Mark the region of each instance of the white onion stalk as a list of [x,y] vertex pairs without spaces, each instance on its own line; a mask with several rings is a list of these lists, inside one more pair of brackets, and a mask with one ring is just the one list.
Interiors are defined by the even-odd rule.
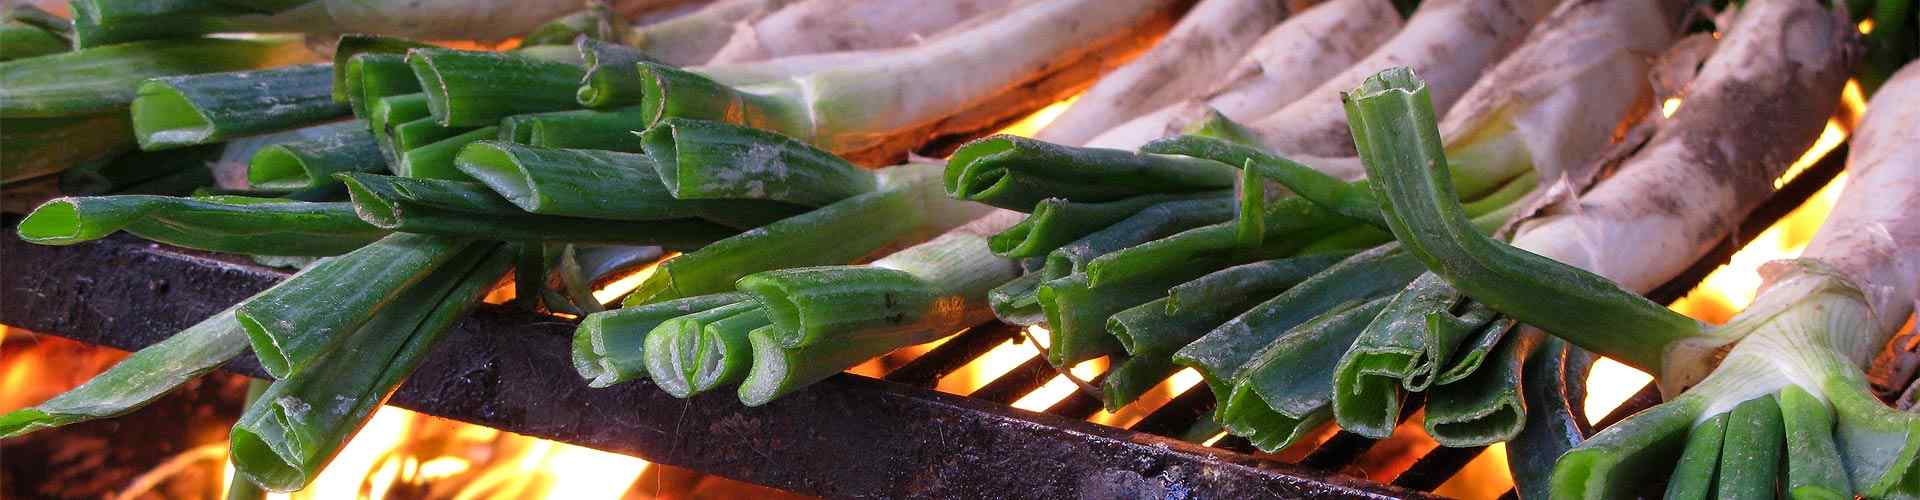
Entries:
[[[1706,379],[1666,403],[1640,413],[1603,432],[1566,455],[1554,470],[1555,496],[1610,497],[1627,494],[1648,476],[1661,474],[1683,448],[1669,484],[1669,498],[1704,494],[1717,479],[1720,494],[1759,489],[1771,495],[1779,482],[1793,498],[1920,498],[1920,472],[1914,467],[1920,448],[1920,414],[1899,412],[1876,399],[1863,370],[1913,312],[1916,288],[1920,288],[1920,219],[1911,210],[1920,199],[1920,85],[1920,65],[1910,65],[1882,86],[1856,135],[1848,161],[1849,181],[1835,208],[1800,259],[1770,263],[1760,271],[1767,282],[1756,302],[1722,328],[1749,332]],[[1778,425],[1751,431],[1738,427],[1741,410],[1777,407]],[[1736,468],[1755,461],[1768,473],[1752,474]],[[1785,455],[1786,471],[1773,471],[1777,463]]]
[[1287,8],[1278,2],[1267,0],[1203,0],[1179,21],[1165,38],[1144,54],[1102,78],[1063,113],[1034,136],[1038,139],[1059,144],[1081,144],[1113,126],[1152,110],[1199,95],[1217,86],[1218,75],[1229,70],[1264,33],[1288,16]]
[[1003,8],[1014,0],[953,0],[933,2],[914,0],[801,0],[764,16],[739,23],[725,44],[716,50],[706,65],[721,65],[762,60],[792,55],[899,47],[911,44],[983,14],[1005,15]]
[[1244,122],[1263,117],[1298,99],[1372,51],[1398,31],[1402,21],[1390,0],[1332,0],[1300,11],[1263,35],[1225,77],[1209,79],[1218,82],[1198,99],[1170,104],[1130,119],[1120,125],[1104,131],[1086,142],[1088,146],[1131,150],[1150,141],[1179,133],[1214,109],[1233,121]]
[[[746,120],[749,125],[781,132],[845,156],[917,142],[932,134],[976,130],[1035,108],[1077,88],[1119,57],[1143,48],[1177,16],[1178,4],[1149,0],[1044,0],[1030,3],[966,29],[950,32],[916,46],[877,52],[859,62],[731,90],[738,98],[711,99],[707,95],[661,87],[666,77],[650,73],[654,87],[642,109],[674,110],[701,118]],[[703,100],[702,104],[682,103],[679,99]],[[1075,30],[1058,29],[1071,24]]]
[[[350,32],[422,39],[497,41],[523,35],[545,23],[582,9],[582,1],[573,0],[321,0],[272,2],[268,5],[200,0],[157,2],[149,0],[83,0],[74,2],[77,43],[83,47],[154,38],[211,33],[272,32],[333,36]],[[639,10],[667,3],[673,0],[615,0],[612,5],[618,10]]]
[[1394,38],[1345,71],[1329,79],[1297,101],[1264,118],[1247,124],[1260,134],[1268,148],[1292,156],[1347,157],[1355,155],[1352,141],[1346,139],[1349,132],[1339,93],[1355,88],[1365,79],[1386,68],[1408,66],[1426,80],[1437,112],[1444,115],[1487,69],[1507,55],[1539,20],[1560,3],[1555,0],[1430,0],[1422,3]]
[[640,49],[650,57],[663,63],[681,66],[700,64],[712,58],[728,41],[735,26],[767,15],[797,0],[718,0],[687,14],[658,22],[633,27],[620,38],[623,43]]

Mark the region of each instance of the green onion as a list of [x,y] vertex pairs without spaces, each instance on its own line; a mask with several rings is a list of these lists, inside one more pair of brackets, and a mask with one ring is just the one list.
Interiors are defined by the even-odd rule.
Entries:
[[1044,309],[1040,306],[1037,294],[1039,285],[1049,280],[1046,276],[1037,272],[1031,272],[997,287],[989,292],[988,297],[990,308],[999,320],[1008,324],[1028,326],[1044,323],[1046,319]]
[[46,30],[40,27],[8,19],[0,23],[0,62],[44,56],[69,51],[71,42],[60,33]]
[[1845,462],[1838,449],[1833,435],[1834,418],[1832,409],[1806,390],[1796,385],[1783,388],[1778,395],[1786,436],[1788,475],[1786,490],[1789,495],[1796,498],[1842,499],[1848,497],[1852,491],[1847,473],[1842,466]]
[[1117,361],[1101,383],[1101,396],[1105,409],[1109,411],[1116,411],[1136,400],[1141,396],[1167,379],[1181,368],[1173,363],[1169,356],[1127,356],[1121,361]]
[[1117,150],[1069,147],[1013,136],[996,136],[975,141],[963,146],[950,157],[944,180],[949,196],[1013,210],[1030,210],[1043,199],[1056,198],[1085,202],[1111,201],[1144,194],[1212,191],[1233,186],[1237,173],[1231,166],[1212,161],[1180,156],[1141,154]]
[[156,78],[141,83],[131,106],[134,130],[143,150],[154,150],[225,141],[232,138],[274,132],[308,125],[346,115],[351,110],[345,105],[332,102],[329,88],[332,68],[324,63],[259,70]]
[[1778,469],[1783,458],[1785,440],[1781,413],[1776,396],[1767,395],[1741,403],[1730,412],[1724,441],[1721,451],[1716,494],[1724,498],[1759,498],[1775,496],[1777,489]]
[[628,25],[628,21],[624,19],[607,4],[589,4],[587,8],[547,22],[536,27],[523,36],[521,40],[521,45],[563,45],[572,44],[576,39],[597,41],[604,40],[616,41],[625,34],[622,29]]
[[[488,126],[471,130],[402,152],[397,150],[400,145],[395,143],[396,151],[400,160],[393,170],[397,175],[413,178],[456,181],[473,181],[473,178],[459,171],[456,162],[458,153],[469,144],[495,138],[498,134],[498,126]],[[429,131],[428,134],[438,134],[438,131]]]
[[[360,54],[350,59],[344,76],[351,109],[356,116],[367,116],[376,102],[388,97],[420,93],[424,100],[424,92],[403,54],[375,52]],[[336,76],[341,73],[336,69]]]
[[337,348],[376,313],[471,245],[467,241],[427,235],[394,234],[330,261],[318,263],[310,271],[242,304],[234,314],[246,331],[256,355],[269,374],[281,379],[300,373]]
[[1724,447],[1725,432],[1731,413],[1722,413],[1700,423],[1690,432],[1683,450],[1675,467],[1673,476],[1668,480],[1665,498],[1672,500],[1702,500],[1712,498],[1721,454]]
[[341,173],[335,175],[346,184],[355,211],[361,219],[375,226],[401,232],[442,235],[454,237],[516,241],[556,241],[588,243],[659,245],[678,250],[695,249],[734,234],[736,230],[703,220],[681,219],[650,221],[619,221],[540,215],[527,213],[479,183],[384,176],[360,173]]
[[1549,335],[1528,358],[1522,386],[1525,392],[1526,421],[1520,433],[1507,445],[1509,469],[1520,498],[1530,500],[1549,498],[1550,478],[1554,464],[1562,455],[1585,439],[1585,413],[1576,413],[1574,409],[1584,404],[1587,395],[1585,384],[1594,356]]
[[1216,191],[1191,194],[1157,194],[1136,196],[1108,202],[1075,202],[1060,198],[1045,198],[1034,206],[1029,216],[1014,226],[990,239],[991,248],[1000,255],[1016,258],[1041,257],[1053,250],[1094,232],[1117,223],[1152,206],[1167,202],[1201,198],[1221,198],[1225,193]]
[[1521,431],[1527,410],[1523,397],[1523,369],[1529,353],[1533,352],[1541,336],[1534,334],[1507,336],[1485,369],[1474,370],[1469,376],[1454,383],[1437,385],[1431,389],[1427,404],[1424,425],[1429,435],[1443,446],[1459,447],[1482,446],[1512,439]]
[[1338,353],[1344,351],[1360,333],[1387,305],[1389,298],[1379,297],[1363,303],[1350,300],[1295,326],[1287,327],[1272,341],[1248,358],[1232,377],[1232,389],[1218,418],[1230,432],[1247,438],[1260,450],[1272,452],[1287,447],[1327,420],[1333,392],[1332,381]]
[[363,121],[346,121],[318,127],[318,136],[310,139],[272,144],[256,152],[249,163],[247,178],[249,185],[257,189],[293,191],[339,185],[332,175],[339,172],[382,172],[387,168],[373,135]]
[[875,192],[859,195],[716,242],[701,249],[666,261],[624,300],[630,306],[730,290],[738,278],[760,271],[815,265],[845,264],[884,246],[917,234],[949,229],[933,211],[960,213],[972,212],[961,206],[922,207],[920,199],[940,199],[934,191],[932,165],[913,165],[894,168],[928,170],[919,182],[911,181]]
[[138,42],[0,63],[0,117],[9,118],[65,116],[123,111],[136,98],[136,88],[142,80],[155,77],[248,69],[281,65],[301,60],[304,50],[297,41],[282,39],[257,40],[189,39]]
[[573,365],[590,387],[599,388],[647,377],[646,341],[654,328],[671,319],[749,300],[748,295],[730,292],[689,297],[621,308],[587,315],[576,331],[572,346]]
[[82,385],[35,406],[16,410],[0,416],[0,437],[13,437],[45,429],[125,414],[141,407],[185,383],[225,363],[245,350],[248,346],[245,335],[229,309],[213,316],[166,339],[138,351]]
[[[1389,69],[1347,96],[1354,134],[1379,199],[1392,203],[1381,205],[1394,232],[1435,272],[1481,301],[1517,319],[1569,337],[1638,367],[1660,367],[1667,348],[1699,335],[1699,323],[1626,290],[1598,275],[1477,235],[1447,181],[1445,160],[1424,85],[1406,69]],[[1546,311],[1585,310],[1580,317]]]
[[574,110],[527,114],[510,116],[502,120],[500,139],[533,146],[553,148],[593,149],[638,153],[642,151],[640,140],[636,141],[634,135],[642,121],[639,107],[629,107],[607,110]]
[[276,382],[242,414],[230,433],[231,455],[236,472],[249,481],[271,490],[290,491],[305,488],[398,386],[426,356],[444,334],[504,275],[511,259],[495,245],[471,245],[438,270],[411,285],[343,341],[341,347],[324,356],[321,363]]
[[[711,214],[722,220],[744,220],[746,227],[754,227],[798,212],[800,207],[764,200],[681,200],[674,197],[662,183],[654,163],[645,155],[601,150],[540,148],[499,141],[479,141],[466,146],[454,160],[460,171],[493,189],[522,209],[535,214],[622,220],[652,220],[695,217]],[[733,180],[738,183],[761,182],[759,178],[747,177]]]
[[[360,34],[348,34],[340,37],[336,43],[332,61],[334,70],[331,88],[335,102],[346,103],[365,96],[361,93],[368,90],[360,80],[369,66],[389,67],[395,61],[409,77],[404,82],[411,82],[411,92],[419,92],[417,79],[410,78],[411,69],[405,67],[404,54],[409,49],[434,47],[430,44],[399,38]],[[355,103],[353,113],[357,116],[364,116],[365,110]],[[363,54],[376,54],[365,61],[353,62]],[[382,84],[390,81],[395,84],[404,85],[402,79],[382,80]],[[399,59],[383,59],[379,54],[399,56]],[[378,94],[388,94],[391,88],[380,88]]]
[[107,161],[133,148],[135,144],[129,119],[123,112],[46,118],[5,118],[5,134],[0,134],[0,148],[7,152],[0,156],[0,183],[9,183],[59,172],[73,166]]
[[1343,429],[1377,439],[1390,435],[1398,420],[1400,403],[1405,391],[1424,391],[1447,365],[1459,343],[1493,320],[1494,312],[1483,307],[1467,308],[1459,314],[1455,313],[1464,296],[1438,275],[1426,272],[1406,287],[1375,323],[1371,324],[1341,359],[1335,383],[1339,389],[1334,408],[1336,417]]
[[252,8],[216,0],[80,0],[69,3],[73,16],[74,40],[76,47],[84,49],[145,40],[188,37],[212,33],[254,31],[258,24],[235,18],[245,14],[262,13]]
[[1350,255],[1345,253],[1284,258],[1232,266],[1169,288],[1166,297],[1117,313],[1108,321],[1107,328],[1129,353],[1137,357],[1168,356],[1241,312],[1308,279]]
[[661,179],[675,198],[684,199],[737,198],[769,199],[812,206],[821,206],[858,194],[873,191],[878,181],[874,175],[832,154],[775,133],[723,123],[671,118],[641,134],[646,153],[653,161]]
[[623,41],[650,57],[671,65],[693,65],[707,62],[726,43],[740,24],[767,15],[796,0],[717,0],[689,13],[658,22],[634,26],[620,37]]
[[1090,262],[1110,253],[1160,239],[1187,230],[1228,220],[1234,215],[1235,201],[1231,198],[1221,197],[1168,202],[1153,206],[1104,229],[1094,232],[1047,254],[1043,271],[1052,280],[1074,272],[1085,272]]
[[1288,330],[1324,313],[1339,304],[1376,298],[1403,287],[1420,273],[1419,261],[1396,245],[1387,245],[1348,257],[1339,263],[1228,321],[1176,352],[1174,358],[1176,363],[1197,369],[1220,400],[1228,400],[1231,394],[1232,378],[1250,360],[1257,350],[1271,343]]
[[788,107],[776,98],[740,91],[700,74],[660,64],[644,62],[636,63],[639,73],[642,94],[639,102],[648,127],[670,118],[721,121],[798,137],[806,136],[795,131],[803,130],[804,110]]
[[[585,68],[585,75],[576,91],[576,102],[583,107],[598,109],[641,104],[645,85],[640,72],[635,69],[637,64],[643,62],[655,62],[643,52],[633,47],[614,44],[590,38],[582,38],[577,43]],[[644,128],[646,115],[642,114],[641,118],[631,123],[637,128]]]
[[707,391],[724,384],[737,383],[745,378],[750,363],[748,334],[753,330],[771,325],[771,320],[766,310],[753,301],[745,301],[675,318],[662,323],[647,335],[645,350],[647,370],[652,380],[664,391],[676,397],[684,398]]
[[506,53],[467,51],[436,48],[416,48],[408,51],[407,60],[427,95],[434,119],[444,126],[484,126],[493,124],[509,115],[577,108],[573,95],[585,71],[577,65]]
[[20,222],[17,231],[22,239],[36,244],[70,245],[101,238],[121,229],[147,239],[183,247],[230,253],[315,256],[336,255],[360,247],[385,235],[384,231],[360,221],[346,203],[319,203],[232,196],[189,198],[141,195],[58,198],[41,205]]

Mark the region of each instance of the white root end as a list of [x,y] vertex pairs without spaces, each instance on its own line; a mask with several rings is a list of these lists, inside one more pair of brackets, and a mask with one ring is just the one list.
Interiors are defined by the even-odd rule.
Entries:
[[802,0],[765,16],[741,22],[724,45],[705,63],[709,65],[732,64],[800,54],[876,49],[907,46],[968,19],[1001,9],[1013,0],[948,0],[933,2],[914,0]]

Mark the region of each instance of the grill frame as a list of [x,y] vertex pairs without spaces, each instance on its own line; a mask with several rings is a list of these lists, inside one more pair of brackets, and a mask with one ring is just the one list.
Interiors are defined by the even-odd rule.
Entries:
[[[1374,483],[1337,472],[1374,442],[1341,432],[1296,465],[1260,459],[1231,437],[1209,447],[1171,439],[1212,405],[1204,385],[1194,387],[1132,427],[1142,432],[1084,422],[1099,404],[1077,392],[1040,414],[1005,406],[1044,383],[1051,373],[1016,368],[968,398],[932,391],[933,383],[1016,332],[1005,325],[976,328],[889,372],[883,381],[844,373],[760,408],[744,408],[728,390],[679,401],[645,382],[592,390],[579,381],[568,360],[572,321],[485,305],[460,322],[389,402],[411,410],[547,439],[562,441],[782,489],[831,497],[1230,497],[1429,498],[1419,490],[1437,487],[1480,453],[1480,449],[1430,451],[1391,484]],[[97,242],[65,247],[30,245],[11,235],[0,240],[0,323],[129,351],[150,345],[288,276],[229,256],[185,250],[118,235]],[[1663,303],[1678,299],[1739,248],[1746,235],[1756,234],[1802,204],[1841,172],[1848,148],[1843,143],[1782,188],[1691,269],[1648,295]],[[1650,385],[1595,427],[1603,427],[1659,401]],[[243,356],[222,369],[254,377],[266,376],[251,356]],[[20,218],[8,215],[4,224],[10,235]]]

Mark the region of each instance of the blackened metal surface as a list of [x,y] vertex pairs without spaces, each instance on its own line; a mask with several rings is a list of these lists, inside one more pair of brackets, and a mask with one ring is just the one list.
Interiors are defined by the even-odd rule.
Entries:
[[[834,497],[991,497],[1096,498],[1421,497],[1420,493],[1253,459],[1191,444],[850,375],[841,375],[760,408],[744,408],[727,392],[679,401],[644,382],[591,390],[580,381],[567,360],[571,322],[495,308],[483,308],[462,321],[391,401],[395,405],[431,414],[625,454],[798,492]],[[70,247],[35,246],[7,235],[0,244],[0,322],[128,350],[150,345],[272,284],[285,274],[220,257],[163,247],[122,236]],[[242,360],[227,368],[256,377],[263,374],[256,364]]]

